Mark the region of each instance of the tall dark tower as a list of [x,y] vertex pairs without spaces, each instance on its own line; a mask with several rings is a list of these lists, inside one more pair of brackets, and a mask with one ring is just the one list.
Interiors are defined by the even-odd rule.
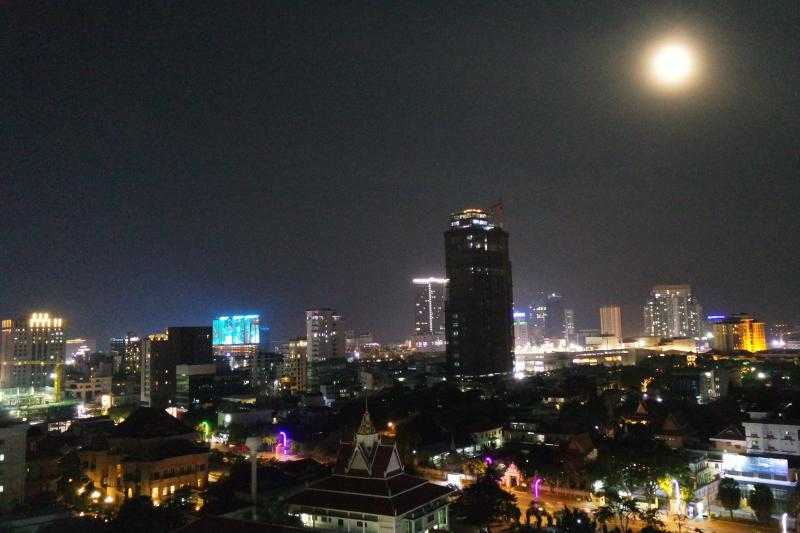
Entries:
[[445,232],[446,275],[449,279],[448,298],[446,304],[446,329],[448,370],[453,376],[478,377],[511,372],[513,364],[512,357],[513,338],[512,307],[512,280],[508,246],[508,233],[494,224],[488,212],[477,209],[468,209],[451,215],[450,229]]

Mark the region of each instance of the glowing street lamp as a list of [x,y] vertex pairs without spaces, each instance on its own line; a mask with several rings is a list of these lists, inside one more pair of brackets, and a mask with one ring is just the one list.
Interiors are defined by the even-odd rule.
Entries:
[[686,40],[672,38],[653,45],[646,55],[646,68],[651,82],[655,87],[669,91],[676,91],[688,87],[698,77],[699,63],[698,54]]

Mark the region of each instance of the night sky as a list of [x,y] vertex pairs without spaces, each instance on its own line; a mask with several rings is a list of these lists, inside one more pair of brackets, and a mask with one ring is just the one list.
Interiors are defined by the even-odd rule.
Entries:
[[[304,309],[328,305],[344,313],[353,330],[374,332],[381,340],[402,340],[413,330],[413,277],[444,274],[443,235],[451,211],[506,201],[516,304],[527,305],[535,290],[559,291],[572,303],[579,328],[598,326],[598,305],[621,302],[626,334],[641,329],[641,306],[655,283],[691,283],[707,313],[747,311],[769,321],[800,319],[800,281],[800,5],[796,2],[434,2],[256,2],[232,8],[227,2],[197,3],[74,2],[68,11],[48,2],[6,1],[0,5],[2,96],[0,123],[0,313],[4,317],[49,309],[68,320],[69,335],[96,338],[103,349],[108,337],[132,330],[148,335],[170,325],[210,324],[215,314],[261,312],[278,340],[304,333]],[[690,39],[702,55],[701,79],[681,95],[655,91],[641,79],[643,49],[675,31]]]

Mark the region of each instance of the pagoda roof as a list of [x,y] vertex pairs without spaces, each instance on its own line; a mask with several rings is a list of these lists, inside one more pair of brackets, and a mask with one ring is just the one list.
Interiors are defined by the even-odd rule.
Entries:
[[399,516],[452,493],[450,488],[434,484],[418,478],[401,474],[390,480],[362,479],[335,475],[289,498],[286,503],[293,505],[352,512],[369,513],[387,516]]

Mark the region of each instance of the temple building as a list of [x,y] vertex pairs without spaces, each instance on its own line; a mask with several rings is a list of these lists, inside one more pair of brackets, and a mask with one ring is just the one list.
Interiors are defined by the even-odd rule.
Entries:
[[451,489],[405,473],[395,444],[383,444],[370,418],[369,411],[365,411],[353,442],[340,442],[333,475],[316,483],[288,499],[288,512],[299,517],[306,528],[336,531],[351,531],[363,533],[386,533],[390,532],[413,533],[449,528],[449,497]]

